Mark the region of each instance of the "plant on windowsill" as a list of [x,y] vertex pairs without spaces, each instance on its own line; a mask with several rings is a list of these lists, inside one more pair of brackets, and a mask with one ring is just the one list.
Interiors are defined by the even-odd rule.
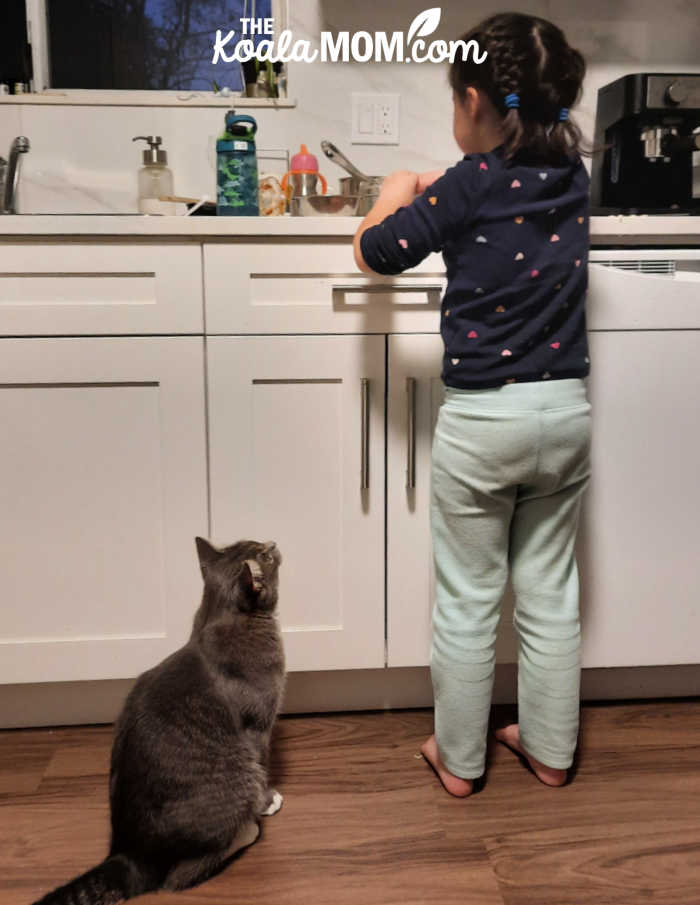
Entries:
[[283,64],[279,61],[273,62],[269,60],[263,61],[252,59],[242,63],[245,85],[245,94],[249,97],[263,97],[280,98],[279,84],[283,79]]

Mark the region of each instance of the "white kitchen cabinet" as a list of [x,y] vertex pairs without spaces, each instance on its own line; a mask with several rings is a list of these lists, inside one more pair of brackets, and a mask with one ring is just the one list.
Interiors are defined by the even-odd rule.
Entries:
[[276,541],[282,553],[279,613],[289,671],[383,667],[384,655],[384,336],[341,336],[207,337],[212,540],[227,544],[243,538]]
[[197,244],[164,244],[122,242],[70,243],[60,242],[56,244],[0,243],[0,336],[123,334],[174,334],[203,332],[203,308],[201,250]]
[[135,677],[186,641],[202,592],[194,536],[207,533],[203,337],[0,339],[0,550],[0,683],[42,682]]
[[[227,241],[107,242],[0,243],[0,335],[85,335],[75,339],[0,339],[0,512],[0,684],[131,677],[154,664],[185,641],[202,591],[193,537],[198,533],[224,545],[245,537],[277,540],[282,551],[280,607],[288,667],[292,671],[423,666],[428,663],[434,582],[429,516],[430,462],[434,426],[442,396],[439,303],[445,275],[439,255],[394,278],[357,273],[348,236],[242,237]],[[700,435],[693,415],[700,390],[700,300],[696,252],[673,252],[683,276],[671,305],[661,293],[661,278],[591,267],[588,313],[593,414],[593,476],[583,506],[577,553],[581,576],[584,667],[698,663],[700,612],[694,604],[700,575],[696,551],[700,487],[692,478],[700,453]],[[517,660],[510,585],[503,600],[496,654],[499,663]],[[594,252],[596,256],[667,257],[668,250]],[[416,486],[406,487],[410,448]],[[139,338],[88,334],[171,334]],[[208,390],[208,425],[205,421],[204,373]]]
[[[444,394],[441,376],[443,344],[439,334],[393,335],[389,337],[388,355],[387,458],[387,663],[388,667],[423,666],[429,663],[432,613],[435,597],[435,582],[430,519],[430,487],[432,444],[436,420]],[[513,597],[509,582],[503,602],[496,647],[496,660],[501,663],[517,661],[517,645],[512,623]]]

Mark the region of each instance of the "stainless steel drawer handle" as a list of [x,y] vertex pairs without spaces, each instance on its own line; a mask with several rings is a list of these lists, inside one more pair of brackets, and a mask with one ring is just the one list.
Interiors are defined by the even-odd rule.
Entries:
[[407,421],[408,425],[407,434],[407,470],[406,489],[414,489],[416,485],[415,454],[416,446],[415,416],[416,400],[416,378],[407,377],[406,380],[407,402]]
[[409,278],[405,278],[400,282],[387,283],[379,282],[360,282],[332,283],[331,291],[352,292],[384,292],[407,291],[411,290],[416,291],[433,291],[442,292],[444,288],[444,283],[432,281],[428,282],[418,281],[413,281]]
[[370,381],[366,378],[361,378],[361,489],[369,489],[369,412],[370,406],[369,387]]

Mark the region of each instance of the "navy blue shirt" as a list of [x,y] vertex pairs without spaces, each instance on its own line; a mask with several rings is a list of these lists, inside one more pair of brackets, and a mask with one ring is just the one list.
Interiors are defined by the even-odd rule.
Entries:
[[397,274],[420,263],[430,253],[442,250],[448,280],[441,306],[440,329],[444,344],[442,379],[446,385],[461,388],[486,388],[514,382],[583,377],[589,373],[585,312],[589,239],[589,176],[579,156],[562,165],[536,165],[517,157],[507,162],[501,145],[488,152],[468,154],[413,201],[361,234],[361,252],[368,267],[381,274]]

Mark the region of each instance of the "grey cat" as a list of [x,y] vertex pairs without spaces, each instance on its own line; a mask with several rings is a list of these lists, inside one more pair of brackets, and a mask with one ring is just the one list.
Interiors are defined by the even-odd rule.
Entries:
[[270,736],[284,690],[285,668],[281,637],[275,613],[281,556],[274,542],[240,541],[219,551],[198,536],[196,542],[204,584],[203,597],[187,644],[138,678],[115,725],[110,774],[111,845],[109,855],[100,865],[43,897],[37,905],[109,905],[155,889],[183,889],[205,880],[224,867],[237,852],[254,842],[260,833],[259,817],[277,812],[283,798],[267,784]]

